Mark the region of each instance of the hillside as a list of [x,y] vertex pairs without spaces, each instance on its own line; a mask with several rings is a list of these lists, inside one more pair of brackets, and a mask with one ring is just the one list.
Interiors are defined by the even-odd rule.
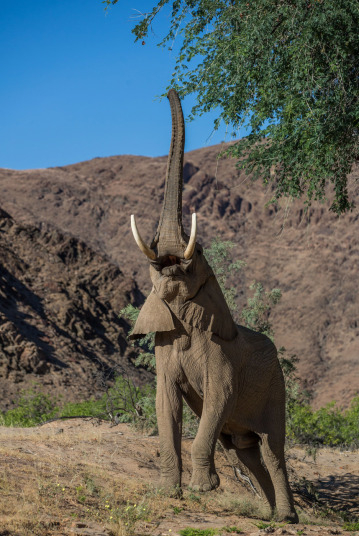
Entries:
[[[250,283],[255,279],[261,281],[267,289],[278,287],[283,291],[282,300],[272,313],[277,345],[283,345],[300,359],[298,368],[303,385],[311,389],[314,395],[313,404],[318,407],[333,399],[345,406],[359,390],[359,305],[357,268],[359,263],[358,209],[339,219],[328,211],[328,204],[315,203],[306,214],[302,202],[282,202],[279,208],[265,207],[272,194],[271,188],[264,189],[260,183],[253,183],[249,177],[236,169],[233,160],[216,160],[222,145],[185,153],[184,172],[184,224],[188,226],[190,213],[195,210],[198,214],[198,240],[207,247],[215,236],[235,242],[233,257],[247,261],[247,268],[236,283],[239,307],[244,306]],[[141,292],[145,294],[150,290],[147,261],[134,244],[130,229],[130,214],[136,214],[139,229],[148,243],[152,238],[157,225],[163,195],[167,157],[151,158],[123,155],[93,160],[59,168],[26,171],[0,170],[0,186],[2,194],[2,207],[20,221],[39,226],[42,232],[55,227],[62,233],[68,233],[121,268],[128,281],[135,279]],[[350,193],[359,206],[359,187],[357,181]],[[47,294],[49,303],[54,298]]]
[[134,281],[122,273],[118,267],[79,240],[55,230],[44,231],[33,225],[19,224],[7,213],[0,209],[0,390],[2,394],[0,408],[5,409],[23,388],[28,388],[35,382],[45,391],[64,396],[65,400],[90,398],[103,392],[116,369],[125,373],[141,384],[149,375],[134,367],[131,361],[133,350],[127,346],[125,335],[128,326],[117,316],[120,309],[129,302],[139,304],[143,299]]

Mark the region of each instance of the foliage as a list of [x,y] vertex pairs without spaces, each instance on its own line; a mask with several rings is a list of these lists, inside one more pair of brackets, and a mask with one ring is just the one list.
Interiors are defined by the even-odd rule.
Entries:
[[126,534],[131,534],[137,521],[142,520],[148,519],[150,513],[150,509],[146,502],[143,500],[138,503],[132,504],[128,501],[125,508],[118,508],[113,510],[112,514],[116,522],[117,521],[121,520],[123,524],[127,529]]
[[265,334],[273,340],[274,334],[271,324],[269,321],[269,315],[272,307],[278,303],[281,297],[281,291],[275,288],[270,291],[265,291],[261,282],[254,282],[250,285],[250,289],[254,291],[253,296],[248,298],[248,305],[242,311],[241,318],[244,320],[246,327]]
[[40,392],[36,392],[35,386],[30,388],[31,389],[21,391],[15,408],[4,413],[0,413],[0,424],[4,426],[17,426],[22,427],[33,426],[43,421],[53,417],[58,411],[57,402],[55,398]]
[[210,247],[204,250],[205,257],[212,268],[231,312],[234,317],[238,309],[238,307],[235,300],[237,291],[235,287],[228,285],[228,275],[237,275],[246,265],[245,261],[238,260],[233,262],[231,258],[230,251],[235,245],[232,241],[223,241],[216,237],[211,243]]
[[[155,390],[153,386],[149,385],[142,387],[136,387],[130,379],[125,376],[117,376],[114,383],[98,400],[92,399],[88,401],[79,403],[68,403],[64,405],[59,415],[60,417],[81,416],[79,415],[98,417],[115,422],[130,422],[139,424],[146,420],[146,427],[156,426],[153,416],[155,413],[155,409],[149,401],[153,399]],[[146,419],[142,418],[146,412]]]
[[274,522],[266,523],[262,521],[258,522],[260,523],[255,523],[256,526],[261,530],[266,530],[268,533],[268,529],[274,529],[276,528],[276,524]]
[[217,533],[217,529],[205,529],[191,528],[189,527],[178,531],[181,536],[213,536]]
[[296,411],[298,406],[302,406],[302,404],[308,403],[310,396],[308,392],[301,389],[299,383],[296,372],[296,363],[300,360],[294,355],[286,356],[286,349],[282,346],[278,351],[278,356],[280,364],[281,365],[285,382],[286,396],[286,426],[293,428],[293,416]]
[[347,522],[349,523],[345,523],[343,527],[343,530],[350,531],[359,531],[359,522]]
[[118,376],[115,380],[114,385],[110,388],[97,400],[93,398],[82,402],[69,402],[61,405],[61,401],[40,392],[36,392],[34,388],[22,392],[15,408],[0,414],[0,424],[6,426],[19,426],[24,427],[35,426],[53,418],[84,417],[93,417],[116,422],[132,422],[143,428],[156,428],[156,419],[154,402],[155,398],[155,387],[151,385],[136,387],[131,380],[123,376]]
[[[330,183],[335,195],[331,208],[337,215],[352,208],[347,191],[347,176],[358,157],[359,89],[359,69],[357,59],[359,55],[359,3],[345,0],[301,0],[294,2],[287,0],[253,0],[246,2],[235,0],[157,0],[151,11],[131,30],[142,43],[159,11],[167,5],[170,21],[168,34],[159,42],[159,46],[167,47],[171,50],[177,45],[176,64],[169,87],[175,87],[182,97],[192,93],[196,94],[197,101],[189,118],[219,108],[214,128],[223,122],[234,130],[233,137],[238,137],[236,131],[245,126],[250,133],[247,137],[236,141],[227,152],[238,159],[238,167],[253,173],[253,179],[261,177],[264,183],[273,182],[275,189],[274,200],[282,196],[305,196],[308,201],[324,199],[326,185]],[[105,5],[116,4],[119,0],[104,0]]]
[[[136,366],[142,366],[146,368],[151,371],[155,371],[154,340],[154,333],[150,333],[141,338],[137,345],[141,349],[135,363]],[[125,318],[129,321],[132,328],[129,333],[130,335],[132,331],[140,311],[139,308],[129,304],[124,308],[120,311],[119,315]]]
[[332,402],[316,411],[312,410],[309,404],[299,403],[293,405],[287,425],[287,436],[301,443],[316,445],[341,446],[355,448],[359,448],[359,397],[355,397],[352,401],[348,409],[343,411]]

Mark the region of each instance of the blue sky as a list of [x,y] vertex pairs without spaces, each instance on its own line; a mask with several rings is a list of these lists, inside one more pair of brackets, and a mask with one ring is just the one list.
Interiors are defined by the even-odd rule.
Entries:
[[[158,156],[167,154],[170,142],[170,111],[167,99],[161,101],[155,98],[166,88],[175,64],[175,53],[156,46],[159,38],[165,35],[169,22],[167,14],[163,12],[153,29],[157,37],[146,38],[146,44],[135,43],[131,31],[138,11],[150,11],[152,1],[136,0],[122,0],[106,13],[100,0],[18,0],[14,2],[1,0],[0,58],[1,62],[0,107],[0,167],[19,169],[39,168],[69,164],[101,156],[128,154]],[[203,116],[188,124],[186,131],[186,151],[229,140],[223,128],[211,137],[215,113]],[[194,101],[191,96],[183,101],[184,114],[188,114]]]

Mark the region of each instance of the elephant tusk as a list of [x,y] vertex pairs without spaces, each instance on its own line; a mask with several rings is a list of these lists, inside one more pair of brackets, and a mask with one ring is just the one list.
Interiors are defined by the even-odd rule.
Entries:
[[155,253],[152,249],[148,247],[142,239],[138,231],[134,215],[131,215],[131,227],[134,238],[139,248],[146,256],[152,260],[156,260],[156,258],[157,258]]
[[196,243],[197,227],[196,217],[196,213],[192,213],[192,219],[191,232],[189,242],[186,249],[184,253],[184,258],[187,260],[191,259],[193,255]]

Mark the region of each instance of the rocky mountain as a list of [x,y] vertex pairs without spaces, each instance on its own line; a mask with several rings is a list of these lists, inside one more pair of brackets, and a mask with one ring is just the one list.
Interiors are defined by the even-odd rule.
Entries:
[[[198,212],[198,240],[206,247],[216,237],[234,242],[233,258],[246,260],[247,267],[234,283],[238,291],[237,298],[240,309],[250,294],[249,285],[254,280],[261,281],[267,290],[279,286],[284,296],[271,313],[276,343],[299,357],[298,369],[302,384],[314,392],[313,406],[317,407],[334,399],[345,406],[359,390],[359,310],[358,281],[359,237],[358,232],[359,216],[358,209],[339,219],[328,211],[329,204],[314,203],[306,212],[302,202],[285,200],[277,207],[265,206],[274,193],[235,168],[235,161],[216,158],[224,146],[220,145],[186,153],[184,164],[184,225],[188,228],[192,211]],[[151,158],[123,155],[93,160],[63,167],[27,171],[0,170],[1,206],[18,221],[37,226],[41,236],[58,232],[57,237],[67,233],[76,238],[64,240],[78,240],[86,250],[108,258],[114,271],[114,266],[121,266],[121,290],[130,292],[129,301],[136,300],[133,278],[144,295],[150,290],[147,261],[134,243],[130,229],[130,214],[135,214],[140,232],[145,240],[150,242],[156,229],[163,197],[167,157]],[[46,314],[60,303],[58,293],[44,286],[41,295],[47,304]],[[77,257],[76,266],[78,282],[88,270],[82,257]],[[359,204],[359,182],[352,180],[351,197]],[[40,269],[45,260],[32,257],[25,261]],[[108,288],[117,295],[118,288],[112,279]],[[56,248],[64,247],[59,237]],[[98,308],[91,314],[97,319]],[[355,170],[353,180],[359,176]]]
[[124,372],[138,383],[148,378],[148,374],[134,367],[132,360],[135,351],[127,346],[126,337],[127,324],[117,316],[120,309],[128,303],[140,303],[144,300],[134,280],[126,276],[104,256],[95,252],[83,242],[56,230],[44,231],[33,225],[19,224],[6,211],[0,210],[0,373],[1,409],[7,408],[22,388],[31,386],[34,382],[41,385],[45,391],[63,395],[68,399],[88,398],[101,393],[113,376],[114,371]]

